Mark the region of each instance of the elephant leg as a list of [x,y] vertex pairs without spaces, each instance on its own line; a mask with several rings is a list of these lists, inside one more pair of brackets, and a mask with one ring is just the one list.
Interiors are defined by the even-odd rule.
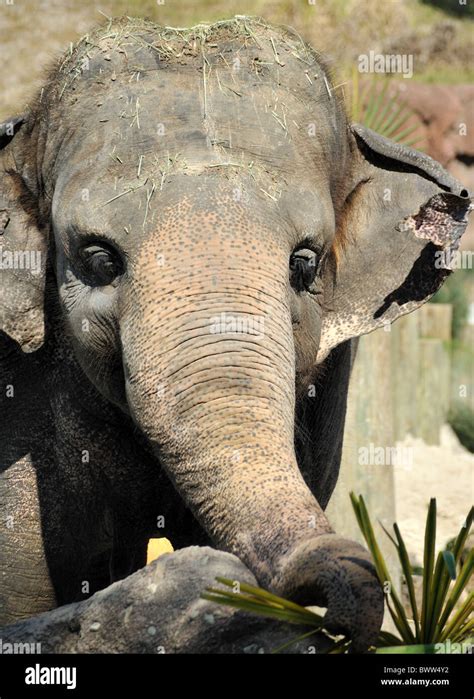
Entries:
[[36,472],[29,455],[20,459],[0,473],[0,626],[14,621],[25,616],[38,614],[56,606],[56,597],[45,555]]

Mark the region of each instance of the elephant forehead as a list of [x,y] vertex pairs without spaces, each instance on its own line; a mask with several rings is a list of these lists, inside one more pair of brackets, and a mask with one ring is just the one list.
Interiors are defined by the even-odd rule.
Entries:
[[343,110],[317,57],[302,41],[266,25],[240,20],[203,29],[171,30],[168,38],[164,29],[147,23],[139,27],[117,23],[82,41],[60,67],[45,100],[53,103],[48,113],[58,127],[48,129],[48,144],[43,162],[45,182],[52,182],[56,217],[70,218],[73,210],[81,229],[92,224],[96,230],[149,228],[155,212],[175,190],[177,178],[218,180],[233,198],[248,204],[256,194],[265,206],[295,221],[295,229],[304,230],[324,218],[329,228],[333,227],[331,198],[346,168],[348,151]]
[[[75,105],[77,126],[73,136],[62,139],[59,152],[54,154],[55,181],[53,214],[70,218],[73,211],[79,228],[93,224],[96,229],[136,228],[138,218],[144,230],[153,219],[154,213],[175,192],[177,179],[184,193],[200,188],[198,180],[203,179],[212,190],[219,188],[228,196],[245,204],[259,196],[262,208],[278,210],[280,215],[295,221],[295,227],[312,235],[310,228],[324,222],[333,225],[327,140],[312,139],[312,150],[306,142],[310,139],[287,121],[287,129],[268,107],[268,100],[277,100],[285,92],[275,88],[247,96],[233,112],[227,102],[230,98],[218,91],[214,102],[209,97],[206,115],[198,77],[183,79],[181,75],[173,74],[170,79],[177,84],[162,96],[160,84],[148,77],[139,90],[136,85],[108,91],[106,98],[99,94],[97,101],[101,119],[97,118],[89,95],[86,105]],[[290,96],[285,105],[294,105],[293,116],[300,107],[297,100]]]
[[[157,255],[159,259],[170,257],[175,258],[186,252],[185,257],[187,264],[200,264],[204,259],[207,267],[223,271],[223,260],[225,260],[225,274],[230,275],[232,269],[237,278],[241,278],[244,269],[261,270],[262,264],[268,264],[268,259],[271,255],[273,263],[279,258],[285,263],[291,247],[287,241],[287,237],[282,235],[282,227],[275,216],[264,216],[259,210],[243,205],[222,191],[200,189],[199,196],[180,195],[174,203],[170,203],[158,212],[151,230],[151,235],[146,235],[140,246],[136,262],[140,266]],[[286,263],[282,267],[286,278]],[[232,259],[237,259],[238,263],[233,266]]]
[[209,81],[203,94],[202,78],[194,73],[182,75],[173,72],[165,77],[159,74],[145,77],[140,85],[115,85],[105,91],[100,90],[77,101],[60,121],[60,130],[67,132],[74,129],[75,138],[63,139],[60,147],[65,157],[55,155],[55,162],[77,162],[84,166],[91,165],[116,177],[128,178],[143,175],[159,177],[171,171],[189,172],[229,164],[261,174],[270,172],[273,179],[285,180],[296,175],[301,178],[327,169],[331,158],[330,135],[331,125],[320,113],[316,127],[313,113],[296,97],[282,87],[267,85],[236,95],[229,91],[223,92],[217,87],[215,78]]
[[209,166],[237,159],[241,167],[253,163],[291,174],[318,164],[321,170],[336,161],[341,170],[339,154],[344,141],[340,137],[344,111],[319,59],[300,39],[262,23],[242,18],[204,28],[200,26],[187,30],[169,30],[142,22],[117,22],[82,40],[53,75],[45,99],[53,105],[49,113],[55,113],[59,132],[73,128],[77,136],[75,145],[81,158],[96,157],[98,144],[103,143],[109,169],[114,167],[118,176],[135,167],[137,158],[148,156],[146,166],[159,160],[181,156],[178,167],[187,168]]

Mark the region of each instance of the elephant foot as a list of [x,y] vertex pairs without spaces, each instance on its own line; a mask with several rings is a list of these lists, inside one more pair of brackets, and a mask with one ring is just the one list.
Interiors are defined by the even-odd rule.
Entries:
[[327,534],[303,542],[281,559],[278,571],[270,583],[270,589],[277,594],[291,599],[304,605],[316,605],[327,608],[324,625],[327,630],[334,633],[342,633],[352,638],[352,649],[356,652],[364,652],[375,643],[383,621],[384,605],[383,592],[370,556],[366,549],[357,543],[334,534]]

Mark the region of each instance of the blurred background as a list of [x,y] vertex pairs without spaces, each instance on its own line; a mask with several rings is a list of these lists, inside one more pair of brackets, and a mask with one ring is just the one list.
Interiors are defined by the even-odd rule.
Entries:
[[[416,147],[436,158],[470,189],[474,191],[474,71],[473,55],[474,1],[449,0],[190,0],[0,0],[0,120],[24,110],[52,60],[107,16],[127,15],[147,17],[160,24],[180,27],[241,15],[260,15],[269,22],[292,25],[314,48],[328,56],[336,88],[344,97],[351,117],[390,137]],[[364,494],[373,519],[389,528],[396,518],[407,543],[409,556],[415,569],[422,563],[424,521],[430,496],[438,499],[438,549],[445,547],[458,531],[473,500],[474,432],[474,293],[473,272],[474,226],[472,222],[464,240],[456,271],[430,304],[394,324],[362,339],[352,378],[341,476],[328,513],[339,533],[357,537],[357,527],[347,494],[352,490]],[[361,71],[361,57],[393,55],[411,61],[412,71],[382,73]],[[391,543],[376,524],[385,553],[393,566],[397,565]],[[163,550],[163,544],[152,543],[150,557]]]

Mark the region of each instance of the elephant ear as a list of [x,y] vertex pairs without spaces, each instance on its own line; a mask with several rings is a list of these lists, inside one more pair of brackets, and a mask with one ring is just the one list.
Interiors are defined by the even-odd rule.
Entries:
[[391,141],[360,125],[353,125],[349,131],[354,160],[352,190],[344,205],[338,230],[336,256],[337,264],[327,265],[324,275],[325,305],[318,362],[324,360],[332,348],[348,339],[368,333],[419,307],[436,292],[450,272],[450,263],[467,224],[467,214],[472,207],[468,191],[436,162],[424,154]]
[[24,352],[33,352],[42,345],[44,338],[44,314],[43,309],[47,250],[45,236],[38,228],[30,210],[32,197],[29,193],[18,164],[26,151],[27,145],[23,143],[26,117],[17,117],[0,124],[0,337],[8,336],[20,346]]

